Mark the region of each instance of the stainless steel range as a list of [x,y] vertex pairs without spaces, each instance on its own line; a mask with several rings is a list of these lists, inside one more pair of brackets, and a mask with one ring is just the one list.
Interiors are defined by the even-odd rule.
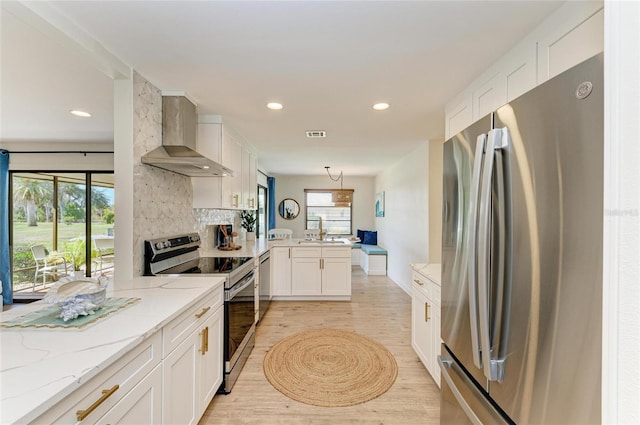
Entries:
[[254,345],[255,337],[255,262],[253,257],[200,257],[198,250],[200,243],[200,236],[196,233],[187,234],[145,241],[145,275],[225,276],[225,302],[224,306],[225,322],[224,351],[224,380],[218,392],[229,394]]

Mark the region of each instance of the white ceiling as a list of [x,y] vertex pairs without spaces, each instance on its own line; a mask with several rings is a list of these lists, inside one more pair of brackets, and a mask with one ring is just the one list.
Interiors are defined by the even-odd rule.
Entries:
[[[198,104],[199,114],[217,114],[258,149],[260,168],[273,174],[323,174],[325,165],[349,175],[374,175],[401,158],[425,140],[444,137],[444,104],[560,5],[560,1],[413,1],[342,2],[328,1],[282,2],[262,1],[56,1],[49,4],[70,19],[105,48],[162,90],[185,90]],[[112,81],[84,56],[6,11],[3,0],[2,27],[2,103],[0,137],[2,141],[75,141],[85,143],[111,141],[113,133]],[[93,118],[84,120],[67,114],[71,108],[85,108],[93,113]],[[305,130],[327,130],[326,140],[306,140]],[[268,111],[264,105],[271,100],[285,104],[282,111]],[[375,111],[370,107],[381,100],[392,104],[388,111]]]

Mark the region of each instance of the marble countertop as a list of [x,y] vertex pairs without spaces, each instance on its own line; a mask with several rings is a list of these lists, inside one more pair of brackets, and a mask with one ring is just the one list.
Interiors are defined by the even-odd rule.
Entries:
[[[307,244],[299,242],[312,242],[302,239],[268,240],[262,239],[240,242],[242,249],[231,251],[225,251],[214,248],[199,248],[199,255],[202,257],[257,257],[273,247],[281,246],[288,247],[315,247],[321,245],[310,243]],[[342,241],[344,244],[326,244],[321,246],[337,247],[346,246],[350,246],[355,243],[346,238],[336,238],[335,241]]]
[[264,239],[258,239],[254,241],[243,241],[239,244],[243,247],[239,250],[229,251],[225,251],[214,248],[205,248],[201,247],[198,254],[202,257],[256,257],[267,251],[270,247],[268,242]]
[[[224,277],[140,277],[132,280],[113,283],[107,290],[108,297],[140,297],[141,301],[81,329],[50,329],[46,328],[30,329],[0,329],[0,423],[5,424],[30,422],[78,388],[164,326],[194,302],[224,283]],[[41,301],[0,313],[0,321],[5,321],[42,308],[48,305]]]
[[[268,243],[270,247],[278,246],[293,247],[315,247],[319,246],[330,247],[351,247],[355,241],[352,241],[347,238],[335,238],[335,242],[343,242],[341,243],[326,243],[324,244],[320,241],[314,241],[302,239],[294,239],[274,240],[270,240]],[[332,237],[327,240],[331,241]]]
[[415,271],[421,274],[425,277],[431,280],[436,284],[441,285],[441,263],[433,263],[429,264],[421,263],[412,263],[411,268]]

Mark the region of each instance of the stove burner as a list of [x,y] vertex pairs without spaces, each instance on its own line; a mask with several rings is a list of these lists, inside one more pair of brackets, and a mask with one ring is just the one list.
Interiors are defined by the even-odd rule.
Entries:
[[230,273],[249,261],[254,259],[250,257],[201,257],[200,260],[199,267],[202,271],[202,273]]

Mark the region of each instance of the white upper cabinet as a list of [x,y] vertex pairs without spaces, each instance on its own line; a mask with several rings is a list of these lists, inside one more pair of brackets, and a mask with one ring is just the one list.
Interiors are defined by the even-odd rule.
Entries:
[[242,201],[242,147],[236,134],[229,127],[223,128],[222,147],[222,164],[234,171],[234,176],[224,177],[222,183],[222,208],[239,209],[243,208]]
[[198,116],[197,143],[197,150],[202,154],[234,171],[234,176],[216,177],[192,177],[193,195],[193,208],[201,208],[248,209],[255,209],[256,195],[257,157],[245,145],[241,137],[230,128],[222,124],[222,117],[213,115]]
[[[197,150],[205,156],[217,162],[221,163],[222,136],[222,125],[218,116],[198,116],[197,139]],[[227,177],[192,177],[193,195],[193,208],[221,208],[221,180]]]
[[554,76],[603,51],[603,2],[586,2],[567,2],[515,46],[447,104],[445,111],[445,138],[448,139],[474,122]]
[[506,90],[505,79],[503,73],[496,73],[485,83],[472,92],[473,120],[474,121],[480,118],[506,103]]
[[534,43],[526,43],[524,45],[512,50],[484,74],[477,81],[482,82],[472,92],[473,118],[467,125],[474,122],[521,95],[536,86],[536,47]]
[[257,162],[257,157],[254,153],[249,153],[249,174],[248,172],[249,182],[248,184],[249,186],[248,209],[257,209]]
[[221,162],[222,127],[222,124],[218,116],[198,116],[197,139],[197,151],[203,155],[217,162]]
[[257,191],[257,163],[256,156],[247,149],[242,149],[242,204],[244,209],[257,209],[256,203]]
[[505,103],[509,102],[535,87],[536,83],[536,68],[537,50],[535,44],[526,42],[522,47],[512,50],[504,59],[504,67]]
[[464,95],[449,103],[446,110],[446,116],[445,131],[447,139],[465,128],[473,121],[472,106],[472,101],[471,96]]
[[604,11],[601,4],[590,2],[579,2],[583,13],[576,14],[573,10],[562,7],[547,26],[548,30],[545,36],[538,41],[538,84],[543,82],[581,62],[599,53],[604,51]]

